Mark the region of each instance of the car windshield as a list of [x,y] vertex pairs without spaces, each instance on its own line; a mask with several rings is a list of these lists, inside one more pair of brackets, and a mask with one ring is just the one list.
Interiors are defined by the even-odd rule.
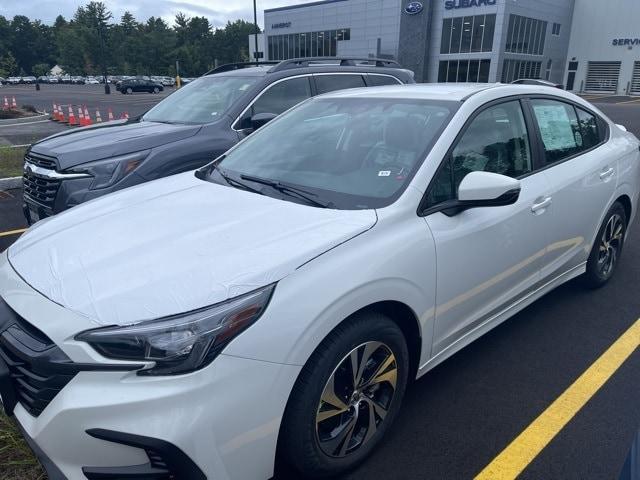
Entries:
[[201,124],[212,122],[216,120],[253,84],[257,81],[259,77],[219,76],[205,76],[197,79],[177,91],[156,105],[143,116],[144,121],[172,123]]
[[[434,142],[458,107],[458,102],[407,99],[361,98],[317,98],[291,110],[251,136],[229,152],[209,173],[210,180],[240,188],[246,187],[264,194],[293,201],[304,202],[301,191],[317,205],[323,204],[332,208],[347,209],[379,208],[390,204],[398,198],[427,155]],[[280,182],[275,187],[263,181]],[[291,186],[299,192],[291,193]],[[282,191],[283,184],[289,191]]]

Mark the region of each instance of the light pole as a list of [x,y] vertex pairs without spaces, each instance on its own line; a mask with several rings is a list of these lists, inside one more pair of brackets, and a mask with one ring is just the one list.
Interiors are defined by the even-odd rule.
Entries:
[[107,80],[107,71],[105,59],[105,44],[102,29],[103,28],[101,24],[98,24],[98,29],[100,44],[101,60],[103,73],[103,77],[105,94],[110,94],[110,86]]
[[253,0],[254,22],[255,27],[254,44],[254,56],[256,63],[259,63],[258,48],[258,33],[259,29],[257,21],[257,11],[256,0]]

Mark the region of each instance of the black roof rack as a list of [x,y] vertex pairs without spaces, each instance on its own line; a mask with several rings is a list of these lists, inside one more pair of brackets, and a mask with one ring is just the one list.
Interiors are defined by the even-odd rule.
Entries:
[[280,63],[279,61],[263,61],[259,62],[246,62],[230,63],[221,65],[203,74],[206,75],[225,72],[265,65],[276,65]]
[[365,57],[308,57],[306,58],[296,58],[282,61],[268,71],[272,73],[290,69],[322,65],[331,66],[347,66],[374,65],[378,67],[400,68],[400,64],[394,60]]

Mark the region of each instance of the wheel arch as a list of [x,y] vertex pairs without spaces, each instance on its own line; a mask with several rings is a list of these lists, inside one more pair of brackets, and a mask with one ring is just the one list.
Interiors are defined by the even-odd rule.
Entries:
[[632,216],[633,212],[632,202],[630,197],[626,194],[621,194],[623,195],[619,195],[613,203],[620,203],[623,207],[625,211],[626,217],[627,222],[629,222]]

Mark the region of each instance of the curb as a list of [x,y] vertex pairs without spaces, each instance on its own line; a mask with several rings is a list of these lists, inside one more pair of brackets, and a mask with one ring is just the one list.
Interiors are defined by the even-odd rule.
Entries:
[[4,124],[17,123],[29,123],[30,121],[37,120],[42,120],[44,116],[45,117],[49,117],[51,115],[43,113],[41,114],[28,117],[24,117],[13,119],[4,119],[0,120],[0,125]]
[[0,191],[13,189],[22,188],[22,177],[13,177],[9,178],[0,179]]

